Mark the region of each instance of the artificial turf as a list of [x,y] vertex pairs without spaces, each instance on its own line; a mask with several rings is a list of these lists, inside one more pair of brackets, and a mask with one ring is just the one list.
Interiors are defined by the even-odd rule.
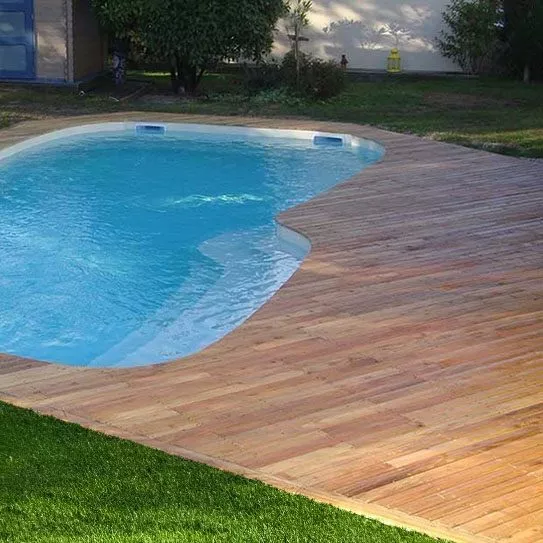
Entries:
[[355,542],[394,543],[398,542],[429,543],[435,540],[427,536],[396,528],[243,478],[127,441],[110,437],[0,402],[0,542],[5,543],[101,543],[268,542],[299,543],[303,542],[344,543]]

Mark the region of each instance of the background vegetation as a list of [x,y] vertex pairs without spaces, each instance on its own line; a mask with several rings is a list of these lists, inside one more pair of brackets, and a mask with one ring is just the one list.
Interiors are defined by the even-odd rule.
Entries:
[[180,113],[240,116],[281,116],[293,119],[292,125],[296,126],[296,119],[303,118],[369,124],[395,131],[403,132],[517,156],[543,157],[543,87],[539,84],[526,85],[516,81],[494,78],[465,79],[443,78],[384,77],[378,80],[349,81],[342,94],[329,100],[306,100],[277,89],[246,92],[244,71],[211,72],[203,78],[200,97],[181,99],[171,94],[168,72],[134,72],[130,74],[129,87],[148,83],[145,95],[118,103],[110,98],[116,92],[106,85],[91,88],[82,96],[71,90],[30,87],[0,86],[0,124],[4,126],[26,119],[48,118],[57,116],[128,111],[160,111]]
[[192,94],[196,91],[204,73],[221,60],[245,58],[256,62],[271,49],[273,41],[273,31],[279,17],[285,14],[287,9],[283,0],[159,0],[92,0],[95,11],[103,27],[117,46],[121,43],[138,58],[168,66],[174,92],[182,91]]
[[437,39],[437,43],[442,53],[457,62],[463,70],[471,74],[498,73],[517,78],[521,77],[527,84],[534,78],[543,78],[543,0],[451,0],[443,14],[445,29]]

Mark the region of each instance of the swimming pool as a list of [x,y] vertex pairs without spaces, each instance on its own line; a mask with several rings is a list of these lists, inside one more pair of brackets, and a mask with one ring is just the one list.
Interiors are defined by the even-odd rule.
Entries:
[[291,277],[309,250],[308,241],[289,230],[277,229],[275,215],[334,186],[380,158],[383,152],[379,145],[346,136],[305,132],[171,124],[109,123],[68,129],[34,139],[0,152],[0,352],[65,364],[98,367],[124,367],[156,363],[197,352],[232,331],[260,307]]

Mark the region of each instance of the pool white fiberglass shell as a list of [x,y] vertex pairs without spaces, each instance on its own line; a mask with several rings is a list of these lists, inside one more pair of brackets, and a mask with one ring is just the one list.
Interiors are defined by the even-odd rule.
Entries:
[[263,305],[292,275],[310,249],[306,238],[275,223],[275,215],[328,189],[379,159],[384,151],[378,144],[344,135],[291,130],[255,129],[241,127],[128,122],[96,124],[65,129],[31,139],[0,152],[0,352],[67,364],[100,367],[120,367],[151,364],[197,352],[227,334]]

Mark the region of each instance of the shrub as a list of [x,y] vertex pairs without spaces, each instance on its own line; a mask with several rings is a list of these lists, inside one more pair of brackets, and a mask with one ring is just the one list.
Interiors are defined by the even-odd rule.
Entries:
[[315,99],[326,100],[338,95],[344,90],[346,82],[345,78],[345,74],[338,63],[334,61],[325,61],[321,59],[313,59],[309,72],[312,86],[312,94]]
[[281,68],[279,64],[276,60],[272,60],[268,61],[262,61],[253,66],[244,65],[244,88],[251,93],[257,93],[265,90],[276,89],[283,85]]
[[[281,65],[281,75],[283,83],[289,88],[296,90],[297,88],[296,63],[295,55],[293,49],[284,55]],[[307,80],[306,73],[310,62],[310,58],[307,54],[299,52],[299,67],[300,79],[298,85],[301,91],[302,83]]]
[[479,74],[490,69],[495,55],[499,41],[498,36],[498,30],[502,16],[495,0],[452,0],[446,8],[443,14],[443,19],[448,29],[442,32],[437,40],[437,44],[442,54],[458,63],[463,70],[472,74]]
[[299,54],[299,75],[297,78],[296,67],[296,60],[292,51],[285,55],[281,67],[284,82],[286,86],[299,95],[311,99],[326,100],[338,95],[344,90],[346,81],[344,72],[337,62],[318,59],[302,53]]
[[345,73],[337,62],[322,60],[300,52],[298,60],[299,64],[299,71],[297,76],[296,58],[292,50],[285,55],[280,66],[276,61],[261,62],[255,66],[245,68],[244,87],[251,94],[260,94],[270,91],[281,91],[268,93],[273,97],[285,96],[289,94],[293,99],[327,100],[341,93],[345,87],[346,82]]

